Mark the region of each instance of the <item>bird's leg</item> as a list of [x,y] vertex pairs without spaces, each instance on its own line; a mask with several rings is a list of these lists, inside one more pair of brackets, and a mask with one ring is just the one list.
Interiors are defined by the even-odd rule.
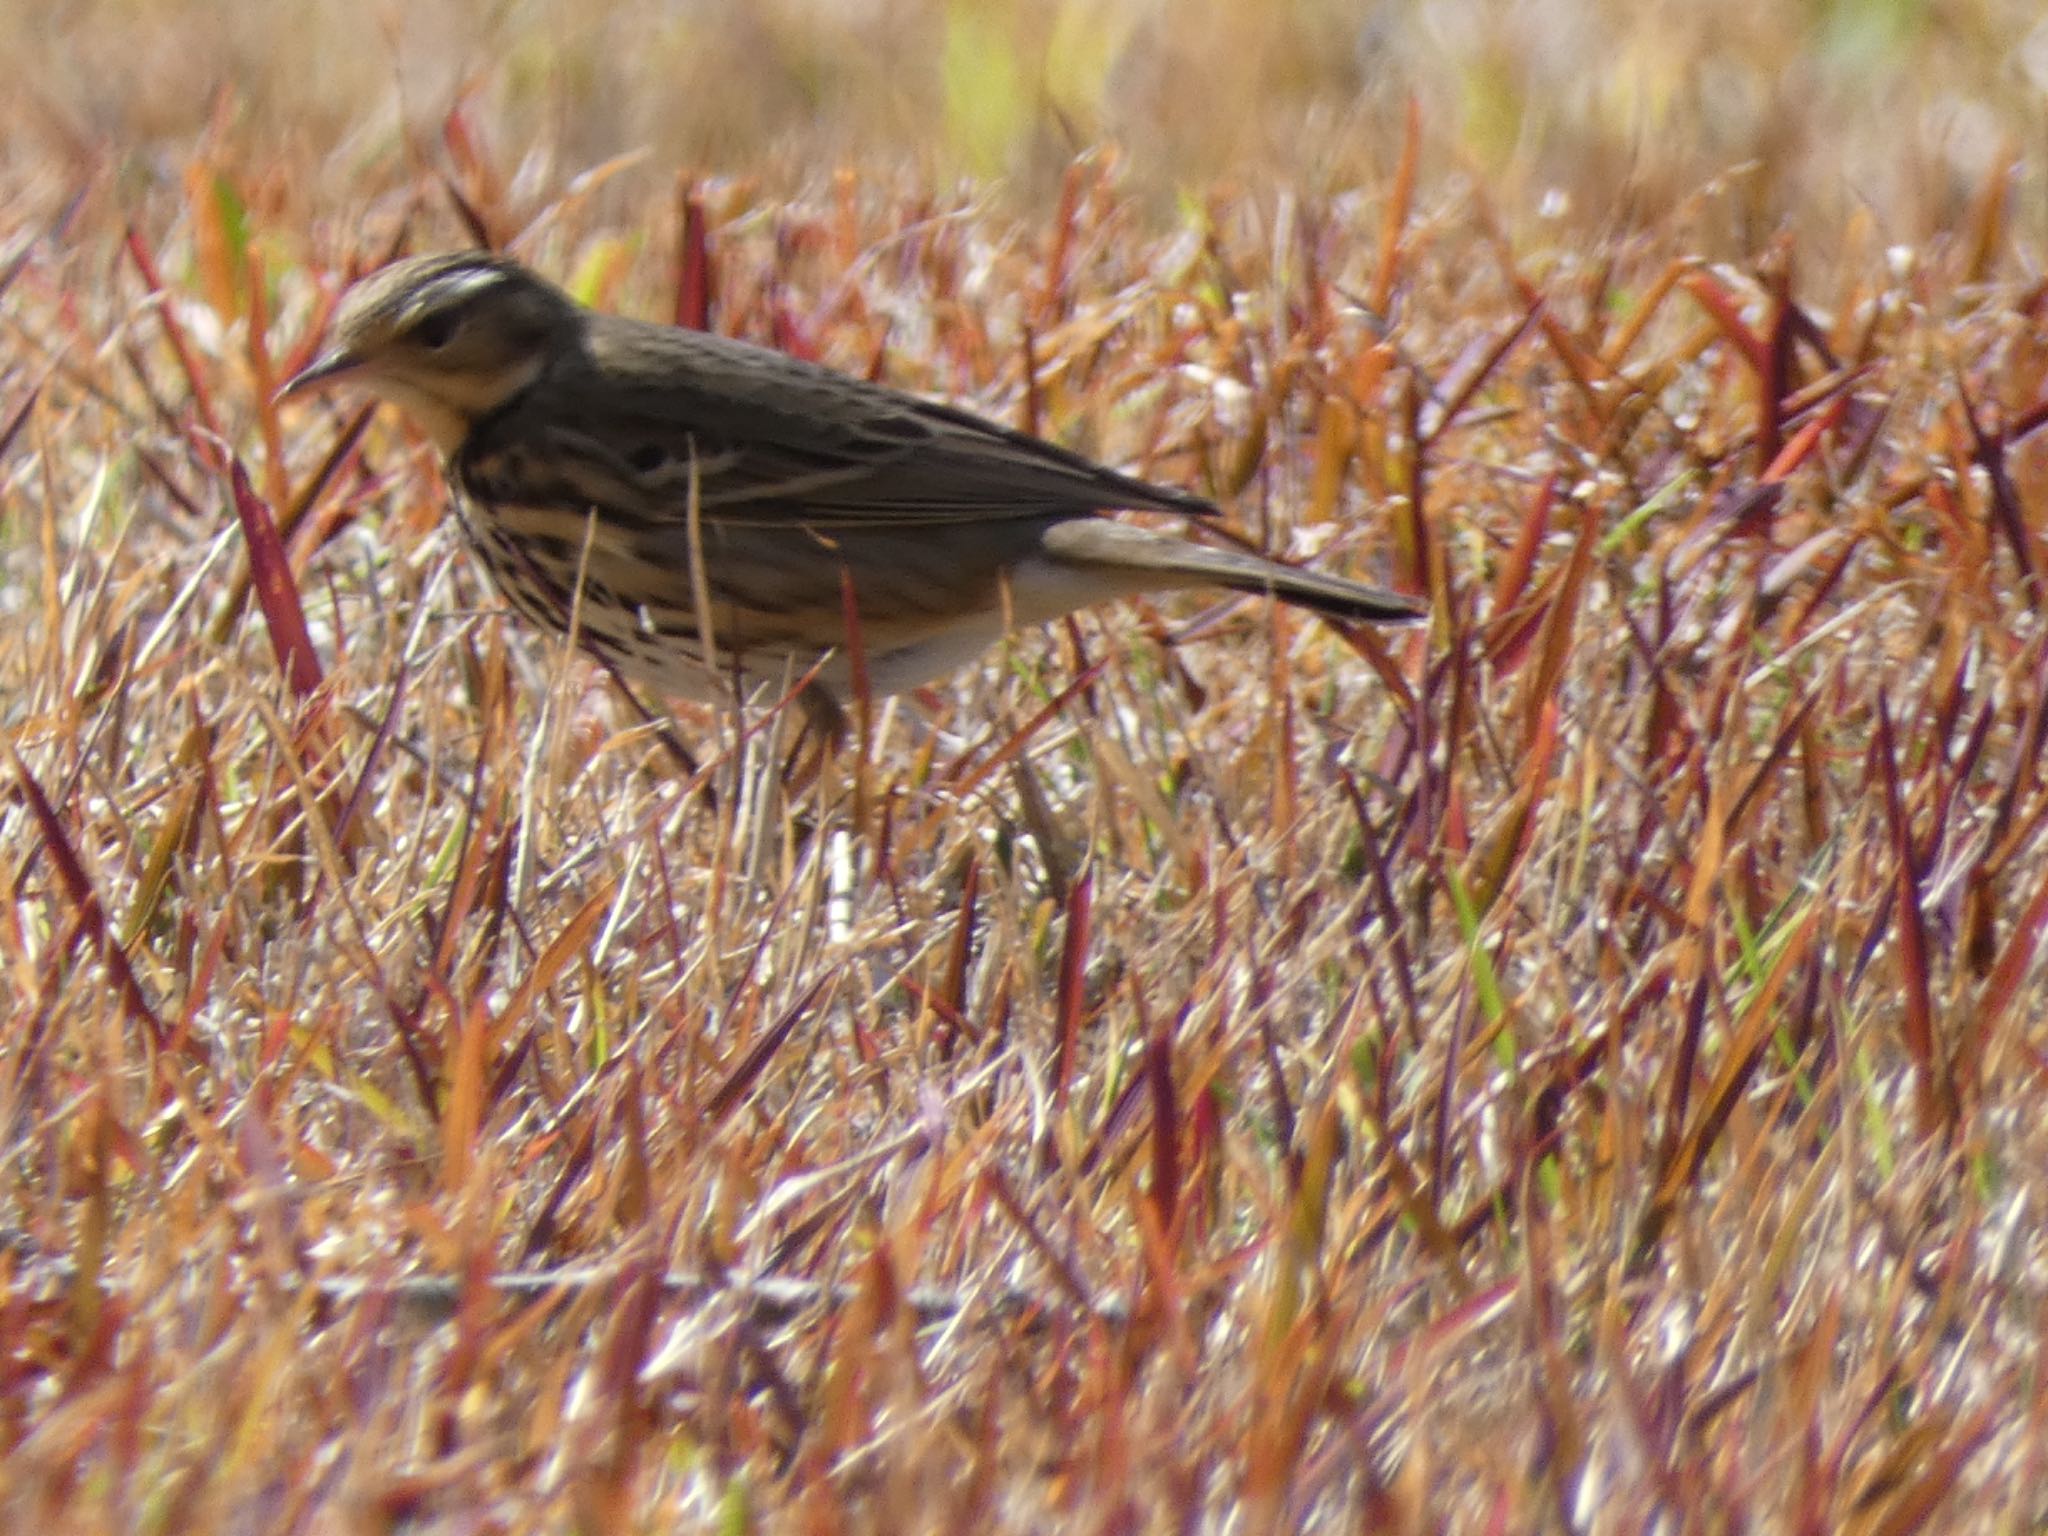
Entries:
[[796,701],[804,712],[804,723],[783,766],[783,777],[791,793],[800,792],[817,779],[832,756],[847,743],[849,735],[849,723],[845,711],[828,690],[813,679],[796,694]]

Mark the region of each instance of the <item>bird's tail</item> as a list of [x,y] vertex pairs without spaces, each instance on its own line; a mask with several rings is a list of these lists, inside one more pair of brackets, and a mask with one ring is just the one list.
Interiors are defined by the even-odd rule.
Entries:
[[1251,554],[1199,544],[1104,519],[1086,518],[1060,523],[1047,530],[1042,540],[1045,552],[1061,562],[1131,573],[1131,589],[1208,585],[1249,593],[1265,593],[1339,622],[1399,623],[1419,619],[1429,611],[1426,603],[1418,599],[1345,579],[1289,566]]

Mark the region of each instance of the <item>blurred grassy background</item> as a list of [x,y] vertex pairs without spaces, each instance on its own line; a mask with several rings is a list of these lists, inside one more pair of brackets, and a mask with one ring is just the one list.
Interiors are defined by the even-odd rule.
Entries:
[[[2048,1530],[2043,1491],[2048,925],[2048,283],[2048,28],[2038,2],[1657,4],[828,0],[310,4],[303,0],[0,0],[0,786],[0,1523],[16,1530],[1139,1530],[1159,1510],[1194,1528]],[[388,413],[273,403],[352,263],[468,238],[458,209],[605,309],[682,314],[937,392],[1230,502],[1236,525],[1279,553],[1428,591],[1434,620],[1365,652],[1251,605],[1127,604],[1025,635],[880,721],[838,777],[788,789],[775,739],[686,708],[687,776],[597,673],[506,616],[461,550],[438,459]],[[1412,99],[1424,134],[1411,197],[1396,169]]]
[[[1723,236],[1745,246],[1783,223],[1823,232],[1866,204],[1886,238],[1910,242],[1950,225],[1988,177],[2048,140],[2048,18],[2027,0],[1729,0],[1714,5],[1606,0],[1449,0],[1378,7],[1324,0],[760,0],[628,0],[599,8],[577,0],[436,0],[357,6],[269,0],[3,0],[0,43],[17,66],[5,154],[23,166],[120,164],[124,177],[146,181],[211,124],[231,124],[275,164],[324,166],[310,192],[330,197],[432,144],[450,105],[467,96],[508,161],[571,169],[639,149],[657,171],[758,169],[785,176],[880,159],[932,176],[1001,176],[1011,194],[1038,200],[1078,146],[1117,142],[1139,189],[1161,193],[1241,178],[1323,191],[1384,175],[1406,99],[1419,101],[1437,173],[1468,168],[1509,217],[1575,218],[1596,229],[1658,216],[1718,183]],[[2020,223],[2048,229],[2040,168],[2015,168]]]

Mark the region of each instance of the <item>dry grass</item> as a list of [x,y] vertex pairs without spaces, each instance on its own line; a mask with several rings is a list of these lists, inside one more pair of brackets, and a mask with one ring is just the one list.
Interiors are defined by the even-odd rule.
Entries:
[[[1757,222],[1807,229],[1825,144],[1780,119],[1768,169],[1621,207],[1591,169],[1547,219],[1392,131],[1354,182],[1158,201],[1149,156],[1082,155],[1021,218],[896,157],[820,180],[774,164],[753,179],[519,173],[517,75],[341,176],[273,137],[292,109],[275,78],[238,125],[112,124],[130,159],[12,141],[0,383],[0,1127],[5,1129],[0,1504],[17,1530],[299,1530],[2031,1530],[2045,1522],[2044,985],[2048,340],[2033,173],[2010,166],[1708,263]],[[506,241],[607,308],[683,315],[946,395],[1228,499],[1254,541],[1431,595],[1428,630],[1354,639],[1251,603],[1130,605],[1022,636],[925,698],[887,704],[831,772],[793,787],[781,717],[684,712],[670,737],[572,654],[512,622],[460,553],[431,453],[390,418],[275,410],[271,386],[314,342],[344,269],[466,230]],[[1668,174],[1725,149],[1708,130],[1673,148]],[[1928,71],[1926,90],[1962,97],[1975,75]],[[75,130],[88,98],[51,71]]]

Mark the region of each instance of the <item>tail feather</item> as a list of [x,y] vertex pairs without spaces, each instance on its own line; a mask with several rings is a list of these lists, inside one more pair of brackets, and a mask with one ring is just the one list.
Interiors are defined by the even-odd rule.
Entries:
[[1338,577],[1293,567],[1247,553],[1203,545],[1103,519],[1075,519],[1047,529],[1041,543],[1046,553],[1065,563],[1130,572],[1132,590],[1208,585],[1254,594],[1268,594],[1336,621],[1347,622],[1397,623],[1418,620],[1429,611],[1422,600]]

